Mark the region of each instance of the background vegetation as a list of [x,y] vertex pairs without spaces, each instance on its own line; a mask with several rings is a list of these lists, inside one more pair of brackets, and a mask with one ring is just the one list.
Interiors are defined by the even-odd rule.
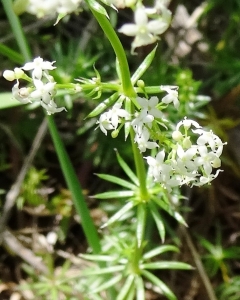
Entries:
[[[211,96],[211,100],[207,106],[201,108],[200,101],[192,102],[200,108],[193,114],[190,106],[188,107],[189,117],[197,118],[200,123],[212,130],[228,143],[222,159],[224,172],[209,186],[201,188],[182,187],[183,197],[181,210],[189,227],[186,231],[170,217],[163,215],[168,226],[166,243],[180,246],[180,253],[168,254],[167,258],[186,262],[196,267],[195,271],[162,271],[157,273],[171,288],[180,300],[197,300],[210,299],[204,279],[209,280],[219,300],[240,300],[239,284],[240,232],[240,151],[240,129],[239,125],[240,77],[239,49],[240,45],[240,1],[198,0],[181,2],[173,0],[170,6],[174,18],[171,28],[164,34],[159,42],[154,62],[143,79],[147,83],[155,85],[172,83],[179,86],[180,101],[187,102],[198,94]],[[31,106],[26,107],[13,105],[9,107],[11,84],[0,76],[0,93],[0,104],[0,205],[3,212],[4,203],[14,201],[16,205],[7,211],[9,218],[6,226],[0,228],[0,299],[82,299],[79,279],[82,269],[89,264],[78,255],[87,251],[87,245],[79,218],[76,213],[60,169],[56,154],[44,121],[44,114],[41,108],[32,110]],[[83,120],[99,101],[87,95],[81,96],[61,95],[61,101],[67,106],[68,112],[55,115],[57,125],[85,193],[86,200],[96,226],[100,226],[111,212],[118,210],[120,204],[116,201],[106,202],[89,197],[115,186],[98,178],[94,173],[106,173],[125,176],[118,165],[114,149],[118,151],[127,163],[131,166],[130,146],[122,142],[123,138],[113,139],[96,130],[95,119]],[[91,15],[85,12],[67,17],[54,27],[52,19],[38,19],[26,13],[20,16],[26,35],[35,56],[40,55],[46,59],[57,61],[58,68],[53,75],[58,82],[67,83],[77,78],[95,76],[93,65],[101,72],[102,79],[112,79],[115,67],[115,58],[107,40]],[[24,59],[18,52],[18,48],[2,6],[0,6],[0,72],[22,65]],[[140,62],[155,46],[148,46],[137,50],[137,55],[131,57],[130,50],[131,39],[121,36],[133,72]],[[111,10],[111,20],[117,29],[124,21],[133,19],[131,13],[126,11],[117,14]],[[157,229],[153,228],[151,232],[152,247],[160,244]],[[150,291],[147,299],[166,299]],[[27,175],[21,180],[22,166],[27,168]],[[20,189],[14,196],[10,192],[19,185]],[[116,235],[127,229],[115,227]],[[170,118],[180,118],[181,110],[178,117],[170,113]],[[197,264],[203,262],[204,272]],[[32,156],[33,162],[25,160]],[[113,241],[106,241],[109,246]]]

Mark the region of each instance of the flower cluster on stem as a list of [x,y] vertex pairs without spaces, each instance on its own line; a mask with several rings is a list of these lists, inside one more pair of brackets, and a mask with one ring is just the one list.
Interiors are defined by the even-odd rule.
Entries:
[[215,172],[213,170],[221,166],[220,157],[222,153],[224,144],[219,137],[211,131],[207,131],[200,126],[197,122],[186,118],[178,123],[172,133],[172,139],[165,143],[160,142],[161,128],[166,129],[168,123],[164,110],[171,102],[177,110],[180,104],[178,100],[178,86],[160,86],[161,90],[168,93],[159,101],[159,97],[153,96],[149,99],[137,97],[136,101],[140,108],[136,108],[135,114],[130,114],[122,108],[122,103],[116,102],[112,108],[102,114],[97,122],[102,132],[106,135],[108,131],[119,131],[118,126],[129,123],[132,128],[135,135],[134,140],[141,154],[149,149],[154,149],[156,155],[144,157],[149,167],[149,175],[153,177],[154,181],[159,183],[171,193],[172,188],[186,184],[193,186],[200,186],[209,183],[219,175],[220,169]]
[[[53,78],[48,71],[56,68],[53,66],[54,62],[45,61],[40,57],[36,57],[32,62],[28,62],[21,68],[16,68],[12,71],[13,70],[5,70],[3,74],[5,79],[10,81],[17,80],[12,89],[13,97],[17,100],[24,104],[29,103],[38,103],[46,110],[49,115],[55,113],[60,112],[67,109],[63,107],[58,107],[54,101],[54,97],[56,93],[56,83]],[[19,87],[20,84],[19,79],[22,79],[26,80],[32,84],[30,87]],[[23,71],[32,71],[32,76],[28,78],[28,75]]]
[[77,11],[78,8],[81,2],[81,0],[50,0],[52,1],[46,0],[37,0],[39,1],[33,0],[29,0],[26,9],[27,12],[31,14],[35,15],[39,18],[40,18],[51,15],[62,14],[68,14]]

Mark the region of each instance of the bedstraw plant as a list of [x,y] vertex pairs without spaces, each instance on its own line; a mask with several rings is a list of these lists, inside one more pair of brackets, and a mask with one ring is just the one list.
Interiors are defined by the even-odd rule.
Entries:
[[[156,0],[152,7],[146,7],[140,0],[118,1],[75,0],[67,1],[60,0],[50,1],[25,1],[25,8],[15,1],[15,10],[21,9],[40,18],[49,15],[55,16],[56,24],[67,14],[86,9],[90,11],[101,27],[110,43],[116,56],[116,68],[117,80],[108,82],[102,81],[101,74],[94,68],[96,76],[92,78],[78,78],[72,83],[58,83],[50,73],[59,66],[57,61],[48,61],[41,57],[32,58],[19,21],[12,9],[11,1],[3,0],[4,6],[26,64],[4,72],[5,80],[13,81],[12,96],[21,103],[41,106],[46,112],[50,131],[68,187],[71,192],[76,209],[81,218],[82,224],[91,253],[81,255],[84,259],[96,262],[95,266],[80,273],[83,277],[81,288],[87,299],[132,299],[143,300],[146,296],[146,282],[150,282],[155,292],[163,294],[169,299],[173,300],[177,298],[169,287],[160,279],[155,271],[165,269],[175,269],[192,270],[191,266],[182,262],[161,260],[161,254],[171,251],[179,251],[176,246],[164,244],[166,227],[163,212],[170,215],[183,225],[187,226],[180,212],[181,202],[181,185],[198,186],[209,184],[221,173],[221,156],[224,144],[214,132],[205,129],[187,115],[189,108],[185,102],[179,101],[179,87],[175,85],[165,85],[149,86],[141,79],[152,63],[156,51],[156,47],[148,54],[131,76],[125,52],[117,33],[133,37],[131,52],[136,55],[136,48],[154,43],[159,40],[159,36],[166,31],[171,22],[172,14],[168,8],[169,0]],[[103,135],[110,135],[114,139],[118,138],[120,131],[124,131],[124,140],[130,139],[135,170],[131,169],[117,151],[116,158],[128,179],[123,179],[110,174],[97,174],[100,178],[118,185],[120,190],[108,191],[95,195],[95,199],[120,199],[121,207],[100,227],[106,237],[100,237],[91,218],[77,178],[59,135],[54,120],[54,113],[66,114],[66,107],[58,105],[58,94],[62,91],[69,94],[86,94],[96,100],[110,94],[85,118],[97,118],[95,130],[101,130]],[[126,7],[131,8],[135,17],[133,23],[124,24],[116,31],[111,25],[107,11],[111,9],[118,10]],[[153,249],[149,249],[149,222],[156,225],[159,235],[159,245]],[[175,110],[176,117],[174,121],[169,116],[169,112]],[[203,98],[195,98],[197,108]],[[198,110],[192,105],[191,110]],[[208,101],[204,98],[203,105]]]

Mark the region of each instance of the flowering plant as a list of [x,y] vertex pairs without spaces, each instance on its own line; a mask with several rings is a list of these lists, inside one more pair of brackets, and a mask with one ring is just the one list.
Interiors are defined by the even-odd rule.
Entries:
[[[132,44],[132,53],[139,47],[154,43],[159,39],[159,35],[166,31],[171,21],[171,12],[168,8],[168,1],[156,0],[154,7],[145,7],[141,1],[104,1],[100,3],[94,0],[78,1],[45,1],[28,1],[26,11],[40,18],[49,14],[58,15],[58,21],[65,15],[78,9],[88,7],[100,25],[111,44],[116,55],[117,63],[118,82],[102,82],[99,72],[95,69],[96,77],[89,79],[78,77],[74,83],[65,84],[57,83],[51,73],[57,66],[57,61],[50,62],[38,57],[13,70],[6,70],[3,75],[9,81],[16,81],[12,89],[13,97],[23,104],[31,103],[35,105],[41,105],[49,115],[66,111],[65,107],[58,106],[55,99],[58,91],[63,90],[73,93],[86,93],[90,96],[98,98],[111,90],[111,95],[101,102],[87,117],[96,119],[96,130],[101,130],[104,135],[111,133],[112,138],[116,138],[123,129],[125,140],[131,139],[132,155],[135,165],[133,172],[117,152],[117,160],[130,181],[107,174],[97,174],[101,178],[121,186],[121,190],[97,194],[94,198],[105,199],[126,199],[125,203],[102,225],[102,229],[113,226],[127,220],[131,225],[131,238],[126,234],[125,253],[121,244],[121,235],[114,233],[115,243],[101,242],[86,205],[76,176],[62,144],[52,116],[48,116],[49,126],[65,177],[73,196],[73,200],[82,219],[82,224],[93,255],[81,255],[86,259],[98,262],[100,266],[85,272],[85,278],[91,277],[89,284],[84,285],[83,293],[90,294],[97,299],[102,296],[104,291],[109,290],[111,299],[145,299],[144,279],[158,287],[157,292],[165,294],[168,299],[177,299],[171,289],[157,277],[152,270],[165,269],[181,269],[190,270],[191,266],[182,262],[153,260],[157,256],[168,251],[178,251],[177,247],[170,245],[161,245],[150,251],[146,249],[147,242],[146,225],[150,218],[155,222],[161,241],[165,241],[165,225],[162,211],[166,212],[182,224],[186,224],[178,209],[179,202],[173,204],[175,198],[180,199],[180,187],[186,184],[192,187],[208,184],[221,173],[221,156],[224,144],[219,137],[210,130],[206,130],[195,121],[186,116],[176,124],[168,118],[169,108],[174,109],[177,113],[182,104],[178,97],[179,91],[178,85],[167,85],[147,86],[141,78],[148,69],[154,59],[156,48],[151,51],[131,77],[125,52],[116,32],[110,24],[104,4],[113,8],[132,7],[134,15],[134,23],[124,24],[117,32],[134,37]],[[26,87],[21,87],[24,80],[28,83]]]

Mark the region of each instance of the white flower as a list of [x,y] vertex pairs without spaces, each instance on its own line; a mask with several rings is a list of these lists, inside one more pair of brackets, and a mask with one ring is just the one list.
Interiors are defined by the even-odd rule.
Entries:
[[101,114],[100,118],[99,119],[96,123],[99,124],[100,129],[106,136],[107,134],[107,130],[113,130],[114,128],[108,117],[108,115],[106,111],[105,113]]
[[153,149],[159,147],[159,145],[155,142],[149,142],[150,134],[147,128],[145,128],[142,133],[141,135],[136,134],[135,139],[135,141],[138,145],[138,149],[139,147],[140,152],[145,152],[147,148],[148,149]]
[[185,166],[188,170],[192,171],[196,170],[196,165],[193,160],[193,158],[196,154],[197,153],[197,149],[196,147],[192,147],[184,151],[181,145],[178,145],[177,149],[178,163],[180,163]]
[[17,79],[17,83],[13,86],[12,91],[13,97],[17,100],[24,104],[29,103],[31,103],[31,101],[29,97],[30,95],[30,89],[28,88],[20,88],[19,90],[19,82]]
[[178,94],[178,90],[177,92],[178,87],[176,86],[160,86],[161,90],[166,91],[168,94],[164,97],[163,97],[161,101],[166,104],[173,102],[175,108],[178,108],[180,104],[179,105]]
[[[180,121],[177,125],[176,127],[176,131],[180,131],[179,130],[182,125],[186,131],[187,130],[193,125],[196,128],[202,128],[196,121],[188,119],[185,116],[184,120]],[[193,132],[195,132],[194,130]]]
[[180,180],[176,177],[173,176],[173,171],[174,171],[171,165],[164,162],[165,155],[165,151],[163,150],[157,154],[155,158],[151,157],[152,156],[145,157],[149,166],[149,175],[154,177],[154,180],[159,183],[170,192],[171,192],[172,188],[181,184]]
[[193,132],[199,134],[200,136],[197,141],[197,144],[201,146],[204,145],[208,144],[213,152],[219,157],[222,153],[223,149],[223,145],[227,144],[225,143],[223,143],[220,138],[211,131],[207,132],[203,130],[199,129],[195,130],[193,130]]
[[60,112],[64,110],[66,111],[66,108],[64,107],[57,107],[56,103],[52,100],[50,100],[49,104],[47,104],[42,101],[40,103],[43,108],[47,111],[48,115],[49,115]]
[[57,0],[29,0],[26,9],[27,12],[31,14],[35,15],[39,18],[41,18],[47,15],[54,15],[56,14],[59,1]]
[[198,147],[198,151],[200,155],[199,157],[195,158],[195,160],[194,161],[197,166],[200,166],[204,168],[205,174],[209,176],[212,172],[212,167],[215,166],[219,167],[221,166],[221,162],[220,160],[212,151],[208,152],[208,148],[204,145]]
[[207,176],[201,176],[198,182],[195,182],[191,185],[194,186],[201,186],[206,184],[210,184],[210,182],[216,178],[219,174],[219,173],[223,171],[224,170],[220,170],[220,169],[216,171],[216,174],[211,174]]
[[107,112],[107,119],[111,122],[114,129],[116,129],[118,125],[119,121],[119,117],[126,118],[126,119],[130,117],[130,115],[126,110],[122,109],[121,110],[122,103],[115,103],[112,108]]
[[154,117],[153,116],[148,114],[147,110],[142,110],[141,112],[134,114],[136,115],[135,119],[133,119],[132,123],[131,123],[135,132],[140,135],[141,135],[145,126],[146,123],[147,125],[147,127],[150,128],[152,127],[152,123],[154,119]]
[[142,110],[146,110],[146,111],[148,115],[152,115],[155,118],[162,118],[163,116],[162,112],[158,109],[156,107],[159,101],[158,97],[154,96],[149,99],[149,100],[145,98],[137,97],[137,101],[139,104]]
[[54,89],[55,87],[56,82],[49,82],[45,84],[40,80],[34,80],[34,83],[36,90],[35,90],[31,93],[30,97],[36,101],[42,101],[46,104],[49,104],[53,97],[55,93]]
[[55,62],[43,61],[44,60],[40,57],[38,57],[34,59],[33,62],[29,62],[25,64],[22,68],[22,69],[26,71],[33,70],[32,75],[33,79],[37,79],[41,80],[43,73],[44,70],[51,70],[55,69],[55,67],[51,65]]
[[158,35],[163,33],[168,28],[170,21],[168,22],[160,17],[159,18],[159,19],[148,21],[148,17],[144,6],[139,6],[135,11],[134,16],[135,24],[132,23],[123,25],[119,30],[119,32],[129,36],[135,36],[135,38],[132,44],[133,51],[136,47],[138,47],[146,45],[153,43],[158,39]]

